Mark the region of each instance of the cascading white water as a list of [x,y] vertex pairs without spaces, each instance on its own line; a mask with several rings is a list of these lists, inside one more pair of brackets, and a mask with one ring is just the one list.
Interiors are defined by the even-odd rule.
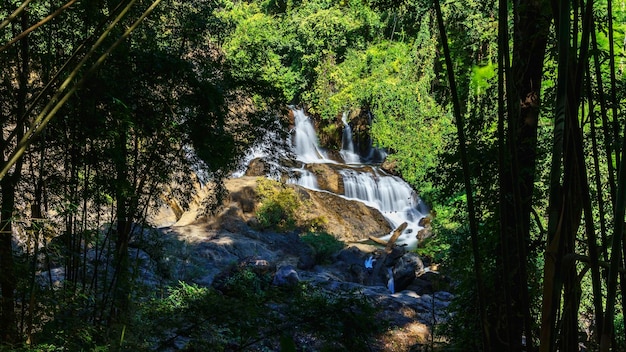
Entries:
[[342,138],[342,148],[340,154],[346,164],[356,164],[360,163],[360,156],[354,152],[354,142],[352,136],[352,131],[347,119],[349,114],[345,111],[342,116],[342,121],[344,125],[343,133]]
[[295,126],[292,137],[292,145],[298,160],[305,162],[319,162],[327,160],[326,154],[319,148],[317,136],[315,129],[308,116],[304,112],[304,111],[300,109],[298,110],[293,110],[295,121]]
[[[404,244],[413,249],[417,246],[417,232],[423,228],[419,224],[420,220],[428,214],[427,208],[413,189],[401,178],[384,174],[379,170],[374,168],[372,173],[347,169],[340,172],[343,177],[345,196],[349,199],[359,200],[379,210],[395,229],[406,221],[407,227],[398,240],[397,244]],[[381,238],[389,239],[391,234]]]
[[[392,176],[385,173],[377,167],[371,166],[371,172],[358,170],[346,164],[346,169],[339,171],[343,178],[344,188],[344,198],[360,201],[380,211],[390,223],[394,229],[406,221],[408,226],[397,240],[397,244],[413,248],[417,246],[417,232],[422,228],[419,224],[420,219],[427,215],[428,210],[416,193],[405,181],[398,177]],[[292,140],[294,152],[299,160],[310,163],[331,162],[319,148],[317,137],[312,123],[302,110],[295,110],[294,114],[296,118],[295,136]],[[289,181],[309,188],[317,190],[317,183],[314,175],[303,168],[294,170],[301,173],[301,177]],[[391,233],[381,238],[386,239],[391,238]]]
[[293,177],[288,180],[288,183],[293,183],[310,189],[317,190],[319,189],[317,179],[314,174],[302,167],[301,169],[293,169],[294,172],[298,173],[297,177]]

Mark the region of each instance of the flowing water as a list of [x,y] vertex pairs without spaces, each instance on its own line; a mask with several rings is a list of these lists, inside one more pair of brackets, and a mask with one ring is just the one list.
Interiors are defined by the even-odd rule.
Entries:
[[[396,243],[411,248],[415,248],[417,244],[417,234],[422,228],[419,224],[420,220],[428,214],[428,208],[421,200],[415,191],[402,179],[387,173],[374,164],[366,168],[360,163],[362,158],[354,152],[354,146],[350,127],[347,121],[347,113],[343,116],[344,130],[342,148],[340,154],[344,159],[343,163],[336,162],[328,158],[326,154],[319,146],[315,130],[310,118],[301,110],[294,110],[295,126],[292,137],[292,146],[298,160],[304,163],[335,163],[343,167],[339,172],[343,176],[344,190],[342,197],[362,202],[379,210],[394,228],[407,221],[408,225]],[[314,175],[303,168],[294,170],[301,176],[290,181],[311,189],[319,190]],[[381,239],[389,239],[392,234],[388,234]],[[368,155],[374,153],[370,151]]]
[[362,161],[359,155],[355,153],[354,148],[354,142],[352,136],[352,131],[348,121],[348,113],[344,112],[342,116],[342,121],[344,125],[343,133],[342,138],[342,149],[340,152],[340,154],[346,164],[358,164]]
[[[287,170],[275,160],[282,158],[287,158],[289,153],[277,150],[268,151],[264,145],[269,143],[262,143],[251,150],[245,160],[246,165],[255,157],[263,157],[269,165],[268,177],[279,180],[285,171],[293,175],[288,181],[307,188],[320,191],[316,176],[305,168],[308,164],[323,163],[333,163],[343,179],[344,194],[338,195],[347,199],[359,201],[380,211],[394,229],[406,222],[407,226],[396,243],[414,249],[418,244],[417,234],[422,228],[419,223],[429,212],[428,208],[421,200],[416,192],[401,178],[389,174],[378,166],[386,155],[384,151],[371,147],[371,141],[366,142],[369,146],[363,155],[357,154],[351,128],[347,119],[347,112],[342,119],[344,125],[340,155],[343,160],[337,161],[330,159],[325,151],[319,146],[317,134],[310,118],[301,110],[293,110],[295,122],[295,126],[291,132],[290,146],[292,154],[302,164],[298,167]],[[232,176],[237,177],[244,175],[245,165],[244,167]],[[386,241],[391,237],[391,233],[380,237]],[[268,139],[276,139],[276,135],[268,134]]]
[[308,116],[301,110],[295,110],[294,112],[295,126],[292,132],[292,148],[298,160],[306,163],[325,162],[330,162],[326,155],[326,153],[320,149],[316,132],[313,124]]

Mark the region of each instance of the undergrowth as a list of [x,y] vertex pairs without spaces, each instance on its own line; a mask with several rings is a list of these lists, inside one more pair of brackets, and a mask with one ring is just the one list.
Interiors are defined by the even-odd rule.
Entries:
[[345,247],[345,243],[337,239],[332,235],[325,232],[308,232],[300,236],[302,241],[308,244],[312,249],[316,263],[321,264],[327,264],[332,262],[332,255]]
[[349,292],[328,292],[303,282],[291,287],[279,287],[271,285],[271,273],[257,273],[245,267],[231,273],[218,288],[207,287],[181,282],[162,291],[144,291],[145,295],[134,300],[132,317],[119,336],[107,335],[106,329],[94,329],[91,323],[83,321],[83,317],[68,315],[63,321],[64,327],[59,325],[60,321],[54,324],[55,331],[38,336],[37,342],[29,346],[12,347],[11,351],[35,352],[78,351],[148,351],[173,350],[196,351],[294,351],[304,346],[310,351],[370,351],[375,343],[375,338],[388,327],[376,317],[377,311],[372,302],[361,294]]
[[219,289],[202,287],[182,282],[171,288],[164,295],[155,297],[141,306],[136,320],[142,322],[128,342],[128,347],[141,350],[159,350],[173,348],[188,350],[202,350],[210,346],[212,351],[249,350],[280,350],[286,346],[301,346],[305,342],[317,346],[311,350],[340,351],[367,351],[374,342],[374,338],[385,327],[375,319],[376,308],[364,296],[352,293],[330,293],[302,283],[290,288],[277,287],[270,284],[270,277],[266,274],[258,274],[246,268],[232,274]]

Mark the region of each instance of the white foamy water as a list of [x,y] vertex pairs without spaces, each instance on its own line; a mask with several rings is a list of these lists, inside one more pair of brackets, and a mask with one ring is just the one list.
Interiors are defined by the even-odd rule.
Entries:
[[[387,174],[376,166],[371,166],[371,171],[360,170],[346,164],[345,169],[339,171],[343,178],[344,192],[343,197],[352,200],[357,200],[380,211],[394,229],[406,222],[408,226],[397,240],[397,244],[413,248],[417,246],[417,234],[422,228],[419,224],[420,220],[427,215],[428,209],[413,189],[401,178]],[[318,141],[313,124],[302,110],[295,110],[294,114],[296,118],[295,135],[292,139],[294,152],[298,160],[309,163],[331,162],[321,150],[318,145]],[[294,170],[301,176],[289,181],[311,189],[319,190],[314,174],[303,168]],[[388,240],[393,232],[381,238]],[[344,147],[353,141],[344,141]],[[351,135],[344,132],[344,138]],[[346,120],[343,125],[348,125]]]
[[324,151],[320,149],[315,129],[309,117],[305,114],[303,110],[293,110],[295,121],[295,127],[292,133],[292,144],[293,150],[296,155],[298,160],[305,162],[326,162],[330,161],[327,157]]
[[346,164],[356,164],[360,163],[361,159],[359,155],[355,153],[354,148],[354,142],[352,136],[352,130],[347,120],[348,114],[347,112],[344,112],[342,116],[342,121],[344,125],[344,128],[342,136],[342,148],[340,154]]
[[300,169],[292,169],[298,175],[289,179],[288,182],[289,183],[297,184],[304,187],[315,190],[319,190],[317,179],[313,173],[303,167]]

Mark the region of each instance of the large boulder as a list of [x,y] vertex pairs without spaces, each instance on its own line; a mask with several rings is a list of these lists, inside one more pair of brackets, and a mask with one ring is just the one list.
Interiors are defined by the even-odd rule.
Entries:
[[344,189],[343,178],[341,174],[337,171],[333,164],[327,163],[322,163],[318,164],[307,164],[306,169],[315,175],[317,180],[318,187],[322,190],[328,191],[337,194],[344,194]]
[[[330,193],[311,190],[297,185],[288,185],[295,189],[304,205],[300,207],[296,215],[299,224],[315,224],[319,231],[323,231],[332,234],[342,241],[347,242],[352,242],[366,239],[371,236],[376,237],[385,235],[391,231],[390,225],[379,211],[360,202],[349,200]],[[256,207],[259,201],[256,192],[257,177],[245,177],[226,180],[225,185],[229,194],[220,211],[206,219],[210,227],[214,229],[222,228],[232,232],[242,232],[246,225],[254,222]]]
[[321,229],[336,236],[341,240],[345,242],[351,242],[363,240],[371,237],[378,237],[388,234],[392,229],[388,222],[379,211],[360,202],[349,200],[327,192],[320,192],[302,188],[300,189],[308,198],[310,206],[306,207],[300,215],[305,219],[321,219]]
[[287,266],[280,267],[276,272],[273,279],[272,284],[278,286],[293,286],[300,282],[300,279],[298,274],[294,267],[290,265],[285,265]]

